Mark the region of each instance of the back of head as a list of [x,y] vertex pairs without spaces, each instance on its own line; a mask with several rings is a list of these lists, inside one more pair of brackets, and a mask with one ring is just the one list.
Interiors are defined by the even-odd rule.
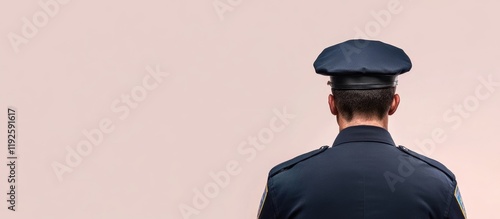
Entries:
[[382,120],[386,114],[387,115],[393,99],[395,92],[395,87],[388,87],[390,88],[385,88],[362,90],[340,90],[332,89],[332,93],[334,97],[335,104],[339,112],[339,115],[343,117],[347,122],[351,121],[355,117],[359,117],[369,119],[373,119]]

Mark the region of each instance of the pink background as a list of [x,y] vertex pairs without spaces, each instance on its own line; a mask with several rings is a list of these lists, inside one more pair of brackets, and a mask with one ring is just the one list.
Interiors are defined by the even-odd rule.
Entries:
[[[440,161],[456,173],[469,218],[495,218],[500,203],[499,142],[500,73],[498,67],[499,35],[498,1],[450,1],[428,2],[405,0],[349,1],[260,1],[238,0],[172,1],[91,1],[71,0],[11,1],[2,0],[0,8],[0,88],[2,152],[0,158],[0,218],[174,218],[255,218],[268,171],[276,164],[326,144],[331,145],[338,131],[334,117],[327,111],[328,78],[315,75],[311,64],[325,47],[349,39],[363,36],[384,41],[403,48],[412,59],[414,67],[411,72],[400,77],[398,91],[402,99],[398,112],[390,118],[390,130],[396,142]],[[6,108],[13,105],[18,111],[17,212],[7,211]],[[54,163],[66,165],[65,157],[87,139],[82,132],[96,130],[101,122],[109,122],[110,129],[81,161],[59,180],[53,168]],[[194,205],[193,201],[206,187],[210,196]],[[121,102],[122,95],[137,95],[131,106]],[[247,142],[255,136],[263,146],[258,151]],[[147,67],[165,74],[155,81],[148,72]],[[284,110],[293,115],[284,123],[276,115]],[[193,215],[184,217],[179,209],[190,205]],[[26,38],[23,44],[12,43],[12,34]],[[225,181],[217,183],[210,173],[219,174]],[[29,33],[24,17],[37,29]],[[214,4],[226,11],[215,11]],[[488,86],[484,85],[487,80],[496,81]]]

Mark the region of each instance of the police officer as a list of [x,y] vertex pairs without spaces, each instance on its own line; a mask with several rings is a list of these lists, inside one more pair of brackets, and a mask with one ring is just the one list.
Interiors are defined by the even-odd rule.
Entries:
[[397,76],[409,71],[412,65],[410,60],[403,50],[380,41],[362,40],[350,40],[327,48],[320,54],[314,64],[315,69],[318,74],[330,76],[329,84],[333,90],[328,99],[329,107],[339,126],[339,133],[331,147],[325,146],[280,164],[270,170],[266,187],[261,202],[258,215],[259,219],[321,219],[326,218],[355,219],[390,218],[403,219],[413,218],[422,219],[445,219],[466,218],[466,213],[454,174],[439,162],[414,152],[403,146],[396,146],[388,130],[388,117],[396,112],[400,101],[399,95],[394,93],[397,82]]

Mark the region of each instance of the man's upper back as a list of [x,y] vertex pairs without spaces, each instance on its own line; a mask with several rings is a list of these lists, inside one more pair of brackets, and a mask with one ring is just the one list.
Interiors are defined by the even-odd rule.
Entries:
[[456,183],[454,175],[448,169],[438,162],[415,153],[403,147],[396,147],[390,135],[385,129],[372,126],[355,126],[344,129],[339,134],[331,148],[324,147],[320,149],[300,156],[277,166],[270,171],[267,188],[259,218],[347,218],[351,219],[362,218],[461,218],[449,215],[454,214],[458,213],[455,199]]

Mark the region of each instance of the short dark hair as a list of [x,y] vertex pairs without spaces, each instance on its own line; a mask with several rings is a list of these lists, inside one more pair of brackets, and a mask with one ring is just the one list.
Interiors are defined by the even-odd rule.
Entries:
[[365,116],[371,118],[375,117],[381,119],[387,114],[390,108],[395,92],[395,87],[391,87],[387,88],[364,90],[342,90],[332,89],[333,94],[335,103],[339,112],[347,121],[351,121],[354,115],[360,115]]

